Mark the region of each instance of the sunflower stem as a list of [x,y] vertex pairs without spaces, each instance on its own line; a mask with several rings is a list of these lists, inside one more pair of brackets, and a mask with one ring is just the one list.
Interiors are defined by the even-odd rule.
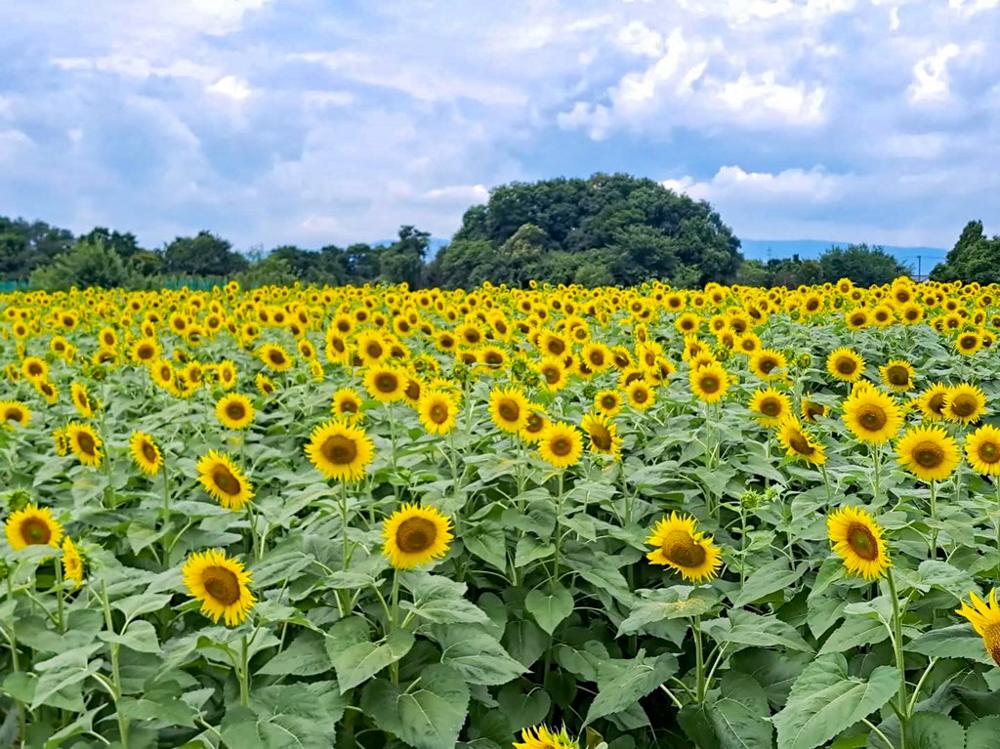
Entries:
[[553,573],[550,581],[553,585],[558,580],[562,537],[561,524],[562,505],[564,496],[564,469],[561,469],[558,478],[558,492],[556,500],[555,527],[555,537],[553,561]]
[[238,672],[240,691],[240,704],[244,707],[248,706],[249,689],[248,660],[248,643],[245,631],[241,636],[241,664]]
[[[15,627],[15,606],[10,607],[9,632],[7,638],[11,653],[12,668],[14,673],[18,673],[20,669],[17,641]],[[16,707],[19,730],[18,736],[24,737],[26,730],[26,717],[23,703],[19,699],[13,698]],[[6,577],[7,591],[7,600],[14,602],[13,580],[14,570],[9,570]]]
[[348,508],[347,485],[345,481],[341,481],[340,508],[342,524],[342,569],[346,572],[348,568],[350,560],[349,544],[347,531],[348,529]]
[[997,505],[997,513],[998,511],[997,519],[995,523],[996,528],[997,546],[998,551],[1000,551],[1000,476],[994,476],[994,482]]
[[55,558],[54,562],[55,570],[57,601],[57,627],[60,635],[64,634],[65,630],[63,578],[62,569],[62,562],[60,558]]
[[[128,719],[121,710],[119,704],[122,695],[119,662],[119,653],[120,645],[115,642],[109,642],[112,666],[112,684],[114,688],[113,699],[119,730],[121,742],[123,749],[128,749],[129,743],[129,723]],[[102,578],[101,587],[101,598],[107,630],[112,635],[117,634],[114,629],[112,616],[105,582]]]
[[820,463],[820,469],[823,479],[826,491],[826,494],[828,502],[828,506],[833,506],[832,492],[828,475],[825,465],[826,464]]
[[696,666],[696,677],[697,683],[696,698],[699,704],[704,700],[706,682],[705,675],[703,650],[700,626],[700,616],[696,616],[692,620],[693,637],[695,646]]
[[[391,625],[393,631],[398,627],[399,617],[399,603],[400,571],[397,567],[393,569],[393,581],[391,597],[391,610],[392,614]],[[398,660],[391,664],[391,680],[393,684],[398,684],[399,680],[399,663]]]
[[906,726],[909,715],[909,704],[907,698],[907,689],[902,636],[901,616],[897,591],[891,566],[886,569],[886,577],[891,601],[893,616],[892,626],[893,636],[893,644],[896,667],[899,674],[899,685],[897,710],[900,722],[900,743],[901,749],[906,749]]
[[168,524],[170,515],[170,499],[168,478],[167,471],[167,461],[165,451],[162,455],[163,462],[161,468],[163,484],[163,498],[164,528]]
[[937,521],[936,505],[937,503],[937,482],[934,480],[930,480],[930,513],[931,521],[934,526],[931,531],[931,540],[929,546],[930,558],[935,558],[937,554],[937,542],[938,532],[936,527]]

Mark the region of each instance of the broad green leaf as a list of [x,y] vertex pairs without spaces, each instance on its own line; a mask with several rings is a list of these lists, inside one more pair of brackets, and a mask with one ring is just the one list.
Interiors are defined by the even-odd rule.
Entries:
[[377,679],[367,684],[362,694],[361,707],[381,730],[389,732],[417,749],[453,749],[466,718],[470,696],[467,685],[458,671],[448,665],[436,664],[423,669],[416,681],[407,685],[396,685],[384,679]]
[[515,620],[508,622],[501,641],[506,650],[525,667],[530,667],[544,652],[550,641],[551,637],[533,622],[526,620]]
[[882,665],[874,669],[868,681],[849,676],[846,659],[839,653],[829,653],[820,656],[805,669],[793,685],[787,704],[773,719],[778,738],[778,749],[811,749],[824,745],[841,732],[882,707],[895,694],[899,684],[897,669]]
[[636,602],[629,616],[619,626],[619,635],[636,633],[649,625],[662,621],[685,617],[699,616],[709,612],[720,601],[717,593],[707,588],[692,588],[688,586],[675,586],[667,589],[638,591],[643,599]]
[[751,574],[740,588],[736,589],[730,597],[734,607],[740,607],[769,596],[777,591],[789,589],[793,584],[799,580],[808,568],[808,564],[801,564],[795,569],[791,569],[786,559],[782,557],[764,565]]
[[572,613],[574,603],[572,593],[564,587],[556,583],[542,590],[536,589],[529,592],[525,599],[525,608],[534,618],[541,628],[551,635],[559,624]]
[[235,705],[228,709],[221,725],[222,738],[226,746],[242,749],[329,749],[336,741],[336,724],[343,715],[346,704],[335,683],[327,681],[304,684],[279,685],[255,689],[251,692],[249,709]]
[[985,648],[983,639],[978,635],[970,624],[958,624],[938,629],[930,630],[907,644],[907,650],[929,656],[944,658],[969,659],[988,665],[995,665]]
[[127,597],[111,603],[112,607],[120,611],[129,619],[133,619],[138,616],[162,610],[168,605],[172,597],[172,595],[143,593]]
[[656,657],[647,657],[641,652],[635,659],[609,660],[601,663],[598,670],[598,694],[590,705],[585,723],[586,726],[599,718],[623,711],[664,683],[677,669],[677,662],[673,655],[663,655]]
[[958,600],[967,599],[971,590],[979,595],[981,591],[980,587],[975,583],[972,575],[945,562],[937,560],[927,560],[920,564],[919,571],[922,584],[939,588],[952,594]]
[[411,649],[415,641],[413,634],[407,630],[393,630],[388,637],[378,643],[374,643],[369,640],[370,633],[367,622],[359,617],[351,617],[335,624],[328,633],[325,643],[327,654],[336,671],[341,694],[362,683],[379,673],[382,669],[399,660]]
[[820,650],[820,654],[832,652],[843,652],[859,646],[875,644],[884,640],[888,637],[889,631],[885,623],[872,615],[866,616],[854,616],[847,618],[843,624],[831,634]]
[[403,579],[403,583],[414,595],[416,601],[404,603],[403,609],[436,624],[459,623],[482,623],[488,621],[487,614],[464,598],[467,588],[466,584],[453,581],[443,576],[420,572],[408,572]]
[[780,647],[812,653],[813,649],[792,626],[772,616],[764,616],[741,610],[731,610],[728,620],[715,620],[711,623],[706,622],[706,628],[719,642],[728,642],[757,647]]
[[264,675],[285,675],[308,676],[317,675],[327,671],[331,668],[331,663],[325,648],[325,638],[320,634],[307,630],[300,633],[288,647],[265,663],[256,673]]
[[462,540],[469,552],[502,571],[506,571],[507,565],[505,528],[497,522],[485,521],[472,526],[462,534]]
[[[1000,716],[993,715],[978,719],[967,728],[965,749],[996,749],[1000,744]],[[945,749],[954,749],[950,747]]]
[[509,655],[499,642],[491,636],[479,625],[448,625],[433,627],[433,635],[442,649],[441,661],[450,665],[460,672],[468,683],[492,686],[505,684],[518,677],[526,671],[525,667]]
[[956,721],[943,714],[928,712],[918,712],[912,716],[907,724],[907,746],[913,749],[954,749],[965,745],[965,729]]
[[98,634],[101,639],[108,642],[112,642],[139,652],[152,653],[161,653],[160,646],[155,629],[151,623],[145,620],[135,620],[130,622],[125,632],[120,635],[103,631]]
[[721,695],[709,706],[708,715],[713,726],[721,749],[771,749],[773,745],[773,727],[768,718],[770,712],[765,695],[759,683],[747,675],[732,671],[726,673],[721,680]]

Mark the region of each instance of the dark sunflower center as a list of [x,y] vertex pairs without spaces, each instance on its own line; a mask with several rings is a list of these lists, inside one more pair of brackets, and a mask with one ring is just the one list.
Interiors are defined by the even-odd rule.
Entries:
[[394,393],[398,386],[398,380],[396,376],[390,373],[386,373],[378,376],[375,380],[376,388],[383,393]]
[[759,363],[759,368],[762,373],[769,374],[777,365],[777,361],[769,358],[763,358]]
[[230,570],[216,565],[205,570],[202,577],[205,589],[217,602],[225,606],[233,605],[240,599],[240,589],[238,577]]
[[937,393],[928,400],[928,406],[930,410],[939,415],[942,414],[945,403],[944,393]]
[[812,402],[807,401],[804,405],[805,414],[807,418],[812,419],[823,414],[824,408],[822,405]]
[[88,455],[92,455],[95,453],[96,445],[92,436],[84,431],[77,435],[77,445],[82,452]]
[[572,451],[573,446],[571,441],[564,437],[558,437],[551,441],[549,446],[553,454],[560,457],[564,457],[570,454]]
[[340,407],[340,413],[357,413],[359,408],[357,403],[353,400],[349,399],[346,399],[341,402]]
[[153,350],[151,346],[144,344],[138,348],[137,352],[138,358],[143,360],[151,358],[153,354]]
[[215,468],[212,475],[213,481],[218,488],[223,492],[231,496],[239,495],[241,488],[241,483],[230,471],[227,467],[219,465]]
[[518,404],[511,399],[502,399],[498,404],[497,411],[502,419],[509,422],[516,422],[520,417],[520,408]]
[[370,358],[377,359],[381,357],[383,353],[383,348],[380,344],[372,342],[374,343],[369,343],[366,347],[366,353]]
[[954,413],[960,417],[968,417],[975,413],[977,404],[975,399],[966,395],[960,395],[952,400],[951,409]]
[[858,556],[867,561],[872,561],[878,558],[878,547],[877,540],[869,528],[862,524],[854,523],[849,528],[847,534],[847,542],[853,552]]
[[285,358],[283,354],[279,351],[270,351],[269,358],[272,363],[279,366],[285,363]]
[[419,383],[415,380],[411,380],[408,385],[406,389],[406,396],[412,400],[418,400],[421,392]]
[[553,339],[548,342],[547,348],[550,353],[554,355],[561,355],[565,350],[565,345],[560,340]]
[[546,368],[543,372],[543,376],[544,376],[548,384],[554,384],[558,382],[560,378],[560,370],[553,367],[549,367],[551,368]]
[[605,360],[604,355],[600,350],[596,350],[590,353],[589,359],[590,363],[595,367],[599,367],[603,365]]
[[634,401],[638,403],[643,403],[647,401],[648,395],[647,391],[643,388],[636,388],[633,392],[633,397]]
[[863,325],[866,319],[864,315],[856,315],[851,317],[851,321],[853,325],[858,326]]
[[478,331],[470,330],[465,333],[465,338],[467,342],[471,344],[475,344],[479,342],[480,338]]
[[437,529],[434,523],[426,518],[418,517],[413,517],[405,520],[401,523],[396,533],[396,544],[404,553],[415,554],[423,552],[431,548],[436,538]]
[[15,421],[19,422],[23,420],[23,414],[21,410],[17,408],[8,408],[4,414],[4,421]]
[[801,432],[795,431],[789,438],[789,444],[794,451],[800,455],[809,456],[816,452],[816,449]]
[[609,430],[604,425],[596,424],[591,427],[590,432],[590,437],[592,442],[598,449],[606,451],[612,449],[612,438]]
[[859,411],[858,420],[862,427],[866,430],[874,432],[881,430],[886,424],[888,419],[886,414],[882,408],[873,404],[865,404]]
[[30,545],[44,545],[48,544],[51,538],[51,530],[46,522],[37,518],[29,518],[21,524],[21,534],[24,541]]
[[836,370],[841,374],[846,375],[851,375],[857,370],[857,364],[852,358],[843,357],[838,359],[835,365]]
[[442,424],[448,420],[448,410],[442,403],[434,403],[429,410],[430,419],[437,424]]
[[28,372],[30,376],[39,376],[42,372],[42,366],[35,362],[31,362],[28,367]]
[[719,380],[713,375],[704,375],[700,381],[700,386],[703,391],[710,394],[717,392],[720,386]]
[[611,410],[615,408],[617,404],[617,399],[613,396],[607,395],[602,398],[601,403],[602,407],[607,410]]
[[770,417],[776,417],[781,413],[782,409],[781,403],[776,399],[766,399],[761,403],[760,408],[761,413]]
[[960,340],[960,345],[964,348],[969,349],[974,348],[978,340],[975,336],[963,336]]
[[662,551],[665,558],[680,567],[687,568],[694,568],[703,564],[706,558],[706,551],[701,545],[696,543],[688,533],[680,530],[675,530],[666,534],[662,546]]
[[924,468],[934,468],[942,464],[945,457],[944,452],[939,444],[929,441],[924,441],[916,445],[912,450],[912,455],[915,461]]
[[979,446],[978,451],[979,458],[984,462],[993,463],[1000,459],[1000,447],[997,443],[989,442],[985,442]]
[[807,310],[812,311],[816,310],[819,305],[819,301],[815,299],[809,299],[806,305]]
[[895,386],[903,386],[909,384],[909,372],[905,367],[894,365],[887,370],[888,381]]
[[493,351],[489,351],[484,357],[484,362],[492,366],[498,366],[503,363],[503,357],[498,353]]
[[234,421],[242,420],[246,415],[246,409],[244,404],[238,401],[233,401],[228,403],[225,410],[227,416]]
[[326,439],[321,447],[321,451],[325,458],[332,463],[339,465],[349,464],[354,460],[357,455],[357,447],[354,441],[343,435],[335,435]]
[[141,453],[148,462],[153,463],[157,462],[158,458],[156,449],[152,444],[145,440],[141,445]]

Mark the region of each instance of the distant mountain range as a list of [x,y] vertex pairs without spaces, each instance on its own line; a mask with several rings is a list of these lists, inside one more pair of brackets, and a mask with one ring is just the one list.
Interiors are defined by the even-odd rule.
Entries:
[[[802,259],[816,258],[831,247],[846,248],[850,243],[808,239],[800,240],[771,240],[741,239],[742,251],[745,258],[766,261],[770,258],[787,258],[797,254]],[[881,245],[882,249],[896,257],[900,262],[911,267],[915,272],[919,269],[924,276],[937,264],[944,261],[948,251],[942,248],[919,246],[897,246]]]

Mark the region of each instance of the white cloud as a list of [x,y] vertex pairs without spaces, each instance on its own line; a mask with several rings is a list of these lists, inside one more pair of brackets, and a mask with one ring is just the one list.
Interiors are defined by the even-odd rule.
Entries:
[[622,48],[633,54],[656,58],[662,55],[664,50],[664,39],[662,34],[649,28],[643,21],[636,20],[629,23],[620,29],[617,35],[617,41]]
[[981,11],[995,8],[1000,6],[1000,0],[949,0],[949,7],[962,12],[967,15],[972,15]]
[[249,97],[252,92],[246,82],[235,76],[228,75],[221,78],[214,83],[207,87],[207,91],[225,96],[233,99],[237,101],[241,101]]
[[961,49],[958,45],[951,43],[938,48],[934,53],[918,61],[913,68],[913,82],[909,89],[909,94],[912,101],[933,100],[947,99],[949,94],[949,79],[948,62],[961,54]]

